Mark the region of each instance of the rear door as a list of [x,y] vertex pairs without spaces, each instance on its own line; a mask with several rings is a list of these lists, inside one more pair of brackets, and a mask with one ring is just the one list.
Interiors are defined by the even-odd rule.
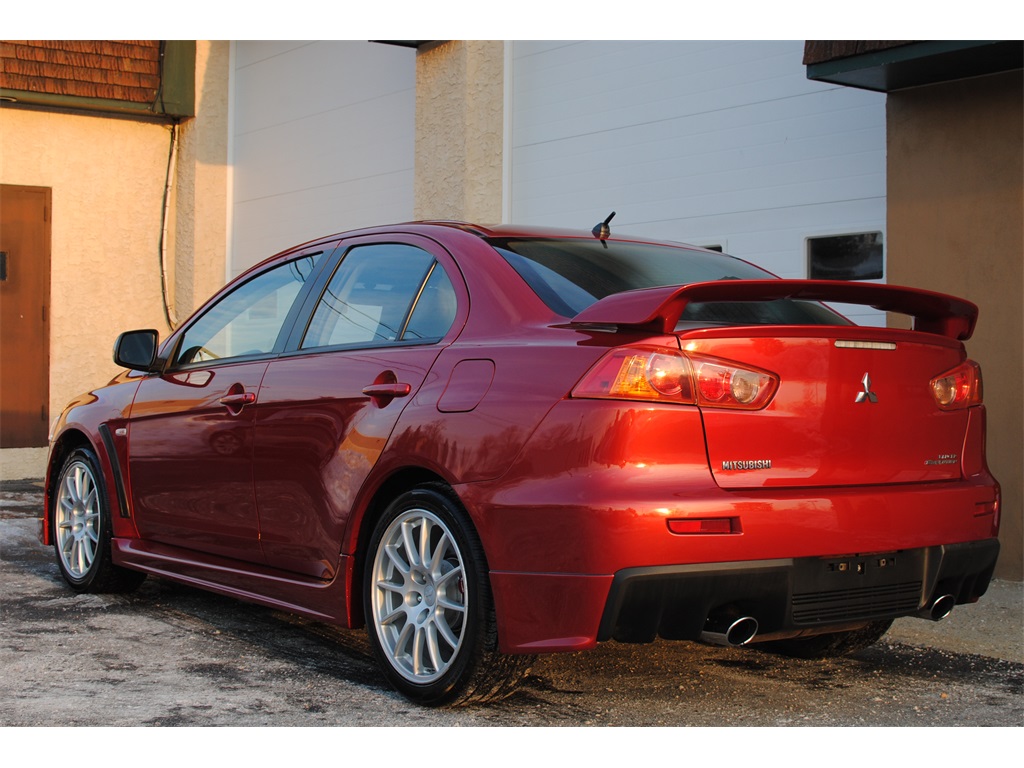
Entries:
[[329,282],[319,296],[311,296],[305,311],[308,323],[296,327],[289,352],[270,363],[260,390],[255,429],[255,484],[263,551],[269,565],[318,578],[331,579],[338,565],[341,539],[353,502],[378,459],[403,409],[415,396],[444,344],[454,335],[458,303],[456,284],[465,290],[449,256],[433,242],[418,238],[374,238],[351,240]]

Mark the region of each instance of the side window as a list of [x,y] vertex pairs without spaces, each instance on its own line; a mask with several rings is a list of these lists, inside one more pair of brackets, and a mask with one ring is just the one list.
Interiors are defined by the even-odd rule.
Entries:
[[316,253],[282,264],[247,281],[222,299],[201,316],[184,334],[173,362],[175,366],[272,352],[293,303],[314,270],[322,254]]
[[439,339],[445,335],[454,321],[457,307],[456,295],[451,282],[443,268],[435,262],[433,269],[417,301],[402,339]]
[[[355,247],[349,251],[337,269],[315,309],[301,346],[305,349],[346,345],[380,345],[402,341],[441,337],[454,319],[455,298],[451,283],[432,255],[417,247],[398,244],[374,244]],[[439,331],[449,313],[446,327]]]

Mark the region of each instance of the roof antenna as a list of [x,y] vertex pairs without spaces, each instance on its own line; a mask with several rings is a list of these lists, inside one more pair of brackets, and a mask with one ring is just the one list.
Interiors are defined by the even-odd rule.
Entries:
[[596,225],[592,230],[593,235],[603,241],[609,237],[611,233],[609,223],[616,214],[613,210],[604,221]]

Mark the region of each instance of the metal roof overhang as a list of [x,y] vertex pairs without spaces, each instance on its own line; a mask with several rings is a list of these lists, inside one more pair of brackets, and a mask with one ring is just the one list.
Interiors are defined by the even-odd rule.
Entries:
[[907,88],[1024,68],[1024,41],[923,41],[888,49],[807,65],[808,79],[887,93]]

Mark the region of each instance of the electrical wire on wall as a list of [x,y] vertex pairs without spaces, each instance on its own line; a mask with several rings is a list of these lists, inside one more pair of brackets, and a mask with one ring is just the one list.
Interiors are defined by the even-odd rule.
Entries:
[[[159,251],[162,301],[165,318],[170,330],[174,331],[179,323],[168,296],[167,265],[167,247],[171,197],[176,166],[179,122],[175,118],[170,127],[170,144],[162,206],[161,229]],[[167,41],[161,40],[159,44],[159,58],[160,74],[159,85],[151,106],[154,113],[165,113],[166,109],[163,99],[164,71]]]
[[176,120],[171,126],[171,139],[163,200],[161,233],[159,247],[162,300],[165,318],[171,331],[175,330],[179,323],[168,296],[167,265],[167,251],[168,231],[172,189],[176,166],[178,138],[178,124]]

